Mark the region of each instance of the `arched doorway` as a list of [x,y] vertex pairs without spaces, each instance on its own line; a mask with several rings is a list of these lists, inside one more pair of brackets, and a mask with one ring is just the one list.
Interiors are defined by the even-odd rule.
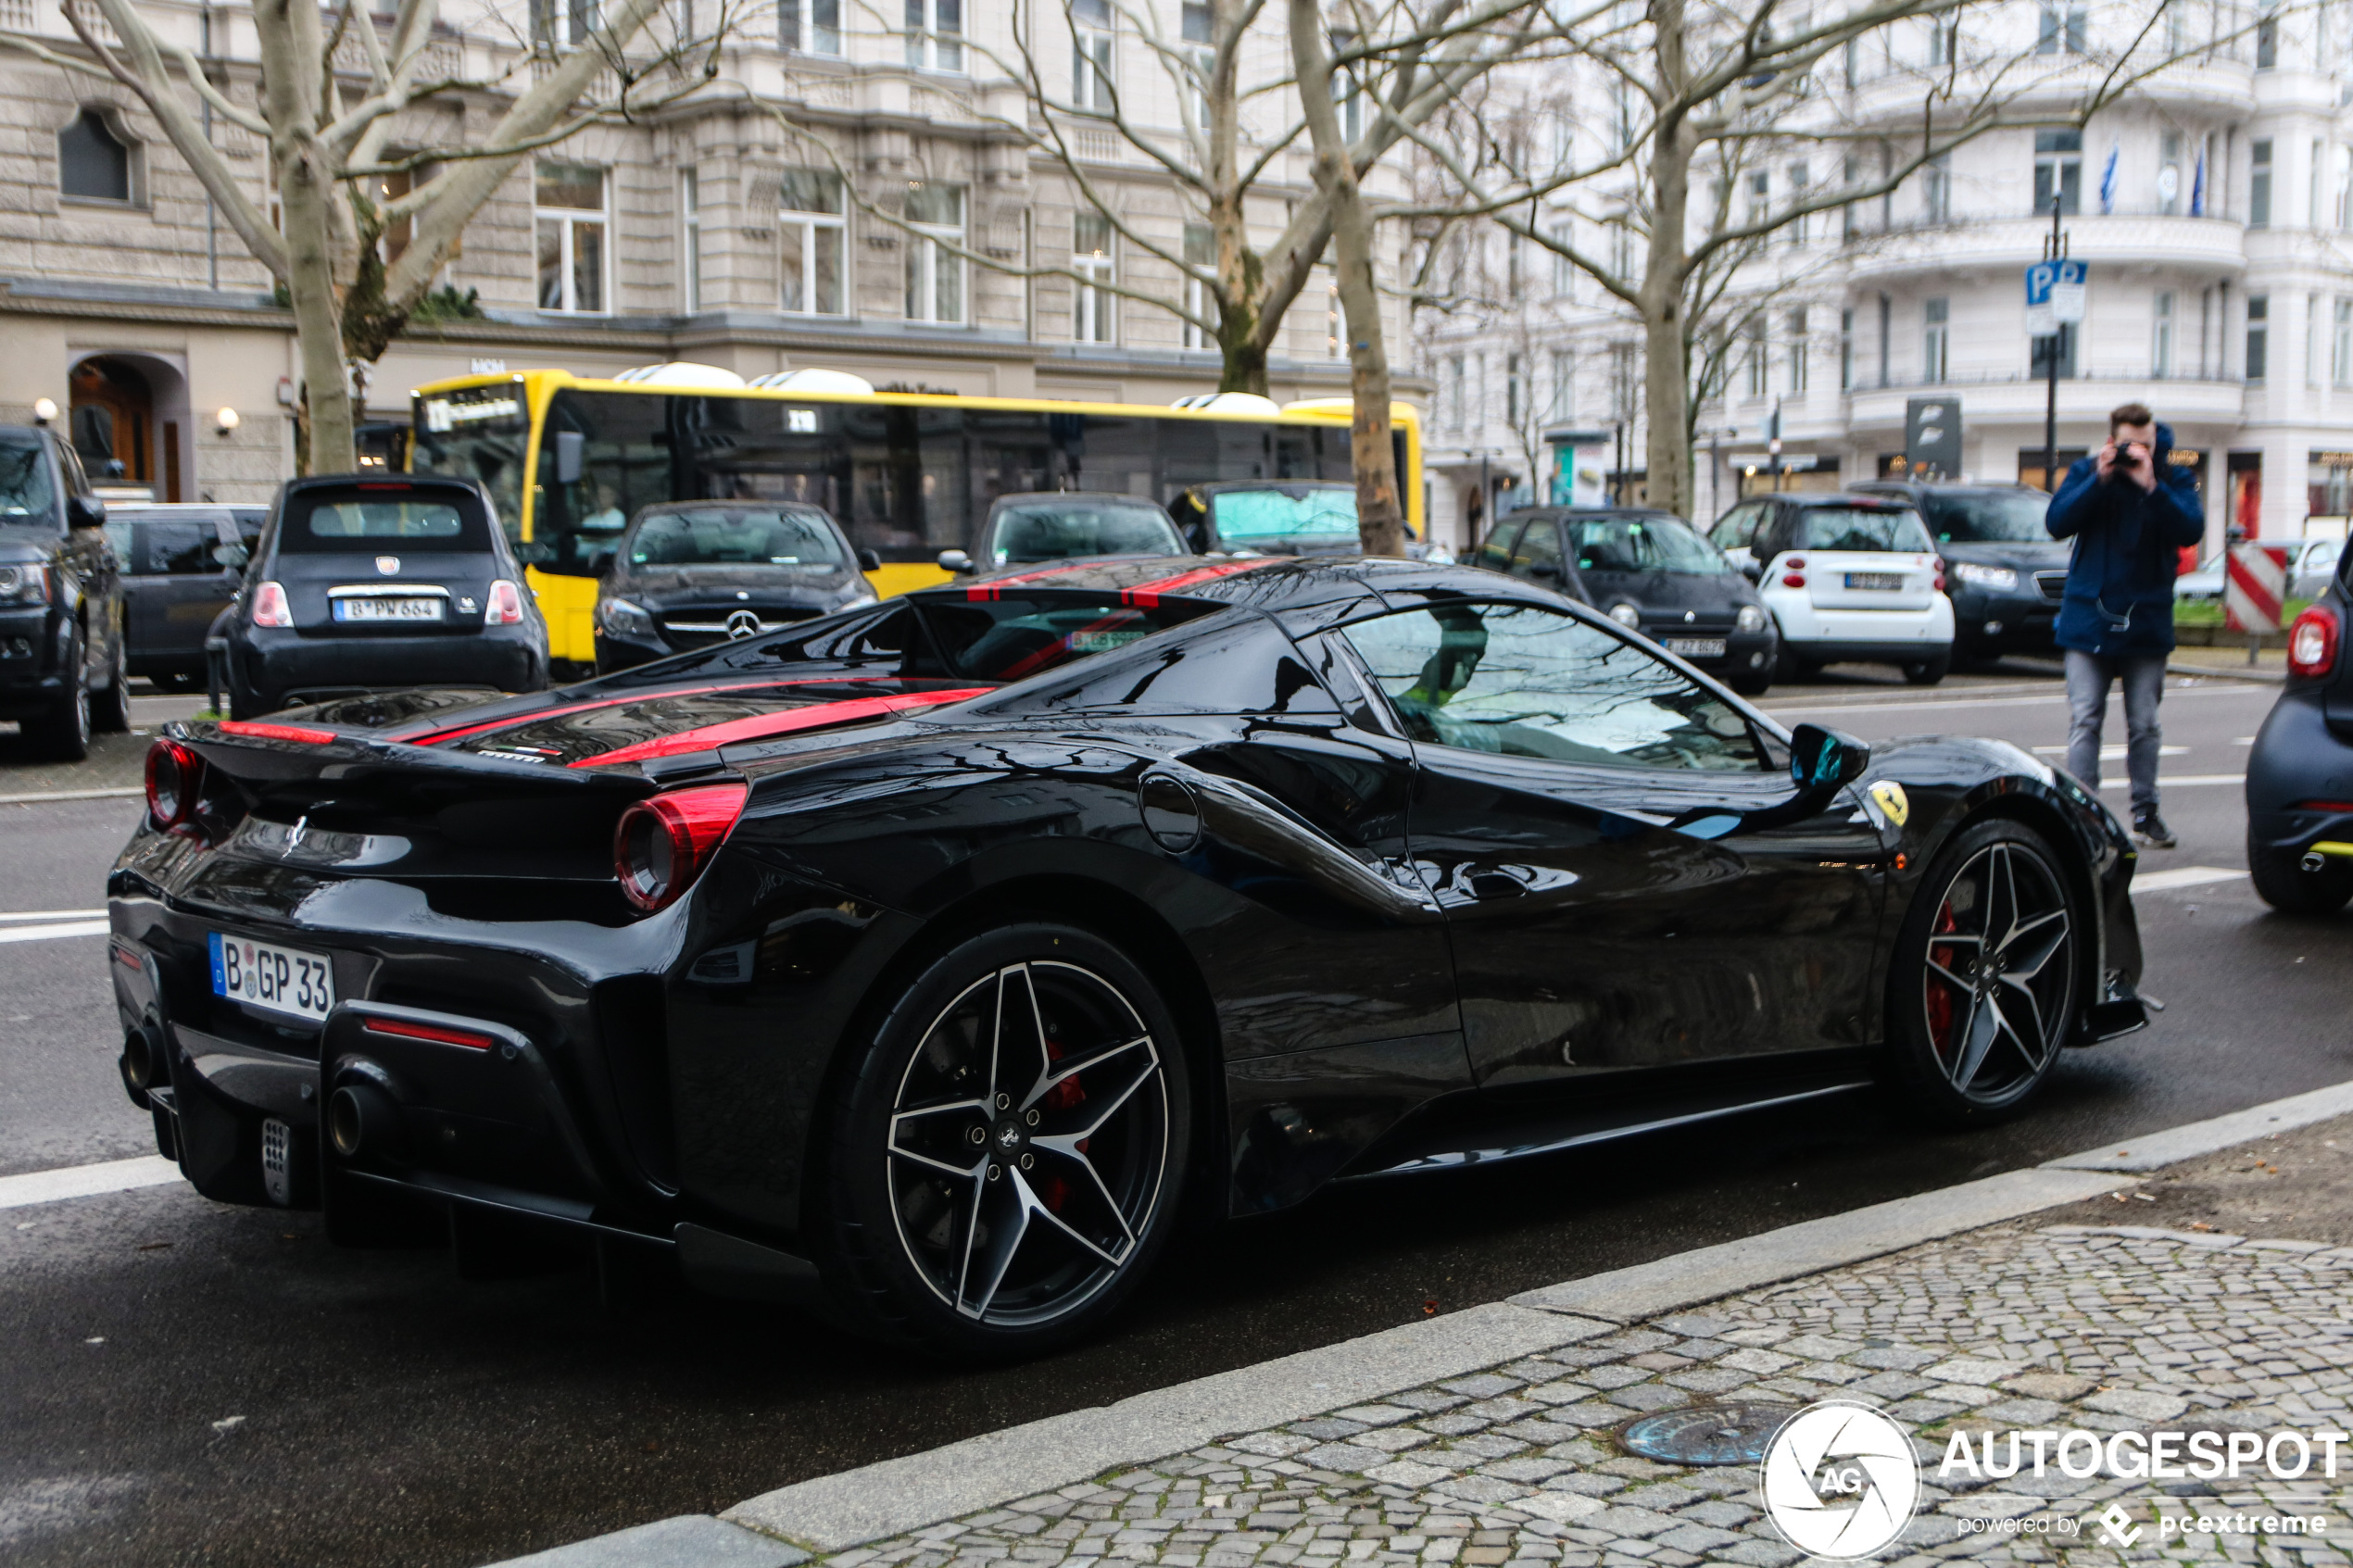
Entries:
[[152,395],[146,378],[129,364],[110,357],[86,358],[75,367],[70,377],[70,435],[74,446],[94,483],[157,485],[157,466],[153,445],[154,412]]

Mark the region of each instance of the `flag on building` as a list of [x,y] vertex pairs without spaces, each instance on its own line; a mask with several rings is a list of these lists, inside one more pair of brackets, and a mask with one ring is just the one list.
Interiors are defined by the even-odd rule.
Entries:
[[2107,158],[2099,186],[2100,211],[2104,214],[2112,213],[2113,209],[2120,145],[2112,142],[2111,149]]
[[2195,168],[2189,204],[2189,216],[2203,217],[2205,197],[2206,150],[2201,146]]

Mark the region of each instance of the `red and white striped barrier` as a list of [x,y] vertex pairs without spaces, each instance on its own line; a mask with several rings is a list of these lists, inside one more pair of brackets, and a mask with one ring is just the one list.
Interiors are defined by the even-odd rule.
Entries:
[[2226,631],[2244,633],[2274,633],[2281,629],[2282,611],[2287,583],[2288,547],[2243,543],[2230,548],[2226,561],[2224,600]]

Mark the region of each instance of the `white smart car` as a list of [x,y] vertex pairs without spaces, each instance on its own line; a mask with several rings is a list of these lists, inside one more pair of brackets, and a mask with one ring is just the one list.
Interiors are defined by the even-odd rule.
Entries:
[[1726,512],[1710,530],[1710,540],[1754,581],[1780,632],[1780,680],[1805,680],[1828,662],[1860,661],[1895,664],[1911,684],[1935,684],[1950,669],[1955,620],[1935,547],[1918,512],[1909,504],[1888,497],[1834,493],[1786,493],[1746,499]]

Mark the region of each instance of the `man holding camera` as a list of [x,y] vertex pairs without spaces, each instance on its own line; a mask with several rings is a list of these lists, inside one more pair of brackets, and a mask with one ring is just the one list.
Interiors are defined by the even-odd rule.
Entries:
[[2137,836],[2153,847],[2171,848],[2177,843],[2159,815],[2157,776],[2161,739],[2158,716],[2167,656],[2174,649],[2173,600],[2179,549],[2197,543],[2205,533],[2202,510],[2190,471],[2169,462],[2172,433],[2143,405],[2132,402],[2110,412],[2108,440],[2094,457],[2076,460],[2047,507],[2045,526],[2052,537],[2075,541],[2055,635],[2064,653],[2071,719],[2067,766],[2085,785],[2097,789],[2102,728],[2110,684],[2120,681],[2123,694],[2133,829]]

